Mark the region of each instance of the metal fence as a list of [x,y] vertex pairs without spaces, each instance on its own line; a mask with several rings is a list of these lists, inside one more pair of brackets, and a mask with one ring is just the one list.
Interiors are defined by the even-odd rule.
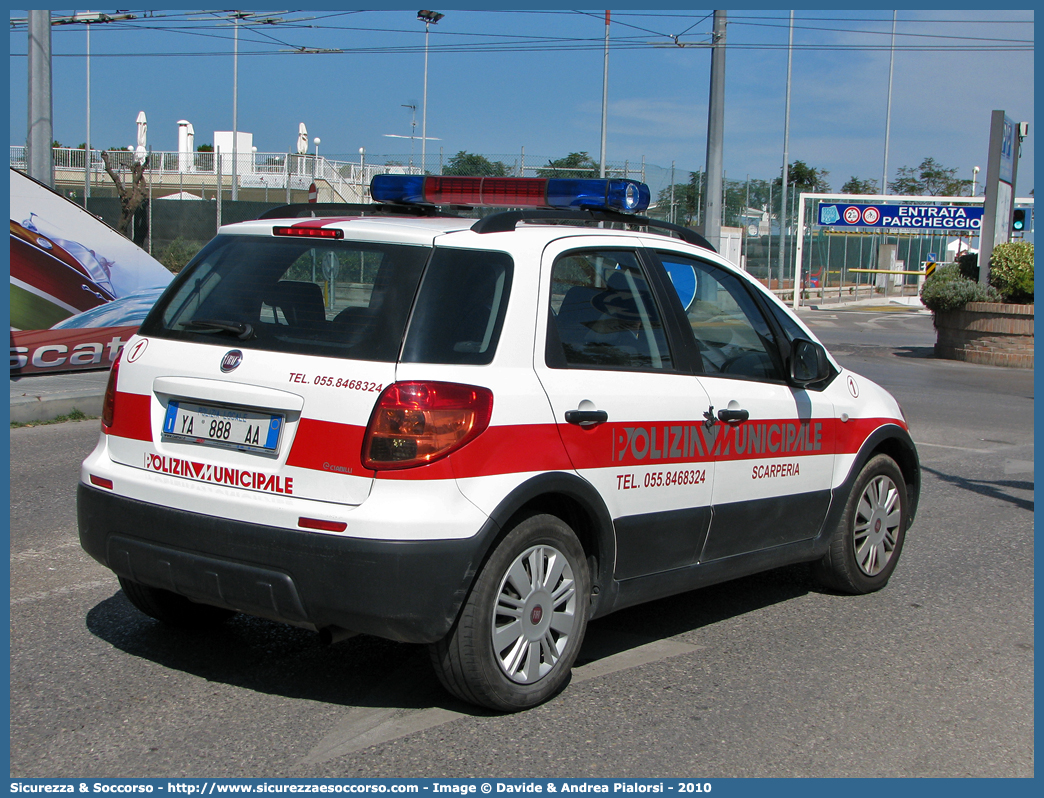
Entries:
[[[132,238],[169,267],[177,269],[215,234],[219,225],[254,218],[269,208],[292,202],[307,202],[309,185],[316,182],[319,202],[369,202],[369,183],[377,173],[442,174],[452,160],[443,152],[427,153],[424,162],[412,154],[347,157],[289,153],[239,153],[234,166],[231,153],[150,151],[148,165],[149,200],[134,219]],[[946,241],[932,236],[833,236],[821,232],[806,235],[802,268],[805,286],[816,292],[870,290],[871,276],[851,270],[876,265],[878,246],[889,241],[899,244],[897,258],[909,264],[922,264],[930,252],[946,253]],[[742,229],[739,265],[777,291],[793,289],[795,238],[788,230],[781,234],[776,214],[744,208],[723,220],[723,225]],[[115,186],[106,173],[99,151],[69,148],[54,148],[55,188],[115,227],[120,215]],[[668,196],[672,185],[683,186],[689,182],[690,171],[647,164],[644,158],[607,163],[607,176],[637,179],[649,185],[654,204],[649,216],[671,218],[670,201],[656,204],[661,195]],[[514,177],[547,174],[555,158],[527,153],[523,147],[518,153],[481,156]],[[134,162],[135,152],[114,149],[109,156],[114,169],[127,173]],[[10,166],[26,171],[25,146],[10,146]],[[742,181],[725,181],[725,191],[739,192]],[[750,223],[755,212],[760,213],[760,225]],[[237,191],[232,190],[232,172],[236,171]],[[692,225],[699,229],[702,221],[697,214]],[[598,169],[587,168],[594,177]]]

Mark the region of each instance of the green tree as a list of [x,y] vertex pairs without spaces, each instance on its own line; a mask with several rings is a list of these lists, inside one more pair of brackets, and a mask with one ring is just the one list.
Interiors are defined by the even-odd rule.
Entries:
[[[797,205],[796,198],[800,192],[811,193],[830,193],[830,186],[826,179],[829,173],[827,170],[817,169],[798,159],[788,166],[788,215]],[[782,176],[773,179],[773,213],[779,213],[782,200]]]
[[490,160],[481,155],[460,151],[449,159],[443,170],[443,175],[454,176],[493,176],[498,177],[507,176],[508,168],[503,162]]
[[197,152],[214,152],[213,145],[204,143],[197,146]]
[[599,174],[599,165],[591,158],[587,152],[573,152],[562,158],[548,162],[547,167],[537,170],[538,176],[548,178],[597,178]]
[[878,185],[876,180],[871,179],[865,180],[852,176],[841,188],[841,193],[857,195],[871,195],[878,194]]
[[673,200],[673,221],[678,224],[685,225],[692,225],[696,219],[697,207],[697,190],[699,173],[692,172],[686,183],[675,183],[660,190],[655,203],[656,209],[655,215],[668,220],[672,220],[671,205]]
[[902,195],[925,196],[961,196],[970,195],[971,180],[957,178],[957,169],[945,167],[929,157],[924,159],[918,167],[901,167],[897,169],[896,180],[888,184],[892,193]]
[[[826,178],[830,172],[826,170],[820,170],[808,165],[804,161],[798,160],[788,166],[788,186],[803,192],[827,193],[831,190]],[[782,177],[774,179],[774,184],[777,189],[782,189]]]

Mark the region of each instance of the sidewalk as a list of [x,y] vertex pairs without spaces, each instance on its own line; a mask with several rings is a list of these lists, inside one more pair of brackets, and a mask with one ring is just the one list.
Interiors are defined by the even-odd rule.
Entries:
[[[108,378],[108,370],[54,374],[36,374],[11,378],[11,422],[26,423],[50,420],[77,410],[89,416],[101,416],[102,402]],[[850,301],[827,296],[823,299],[816,298],[804,299],[798,313],[845,308],[862,308],[878,310],[925,310],[917,297],[896,297],[889,299],[881,296]]]

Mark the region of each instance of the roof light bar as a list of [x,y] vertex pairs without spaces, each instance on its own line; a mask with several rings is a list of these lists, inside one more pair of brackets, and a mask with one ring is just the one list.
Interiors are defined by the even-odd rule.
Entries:
[[412,175],[376,175],[371,182],[371,195],[376,202],[407,204],[445,204],[475,206],[610,210],[625,213],[636,213],[648,209],[651,191],[644,183],[625,179],[506,178],[502,177],[455,177]]

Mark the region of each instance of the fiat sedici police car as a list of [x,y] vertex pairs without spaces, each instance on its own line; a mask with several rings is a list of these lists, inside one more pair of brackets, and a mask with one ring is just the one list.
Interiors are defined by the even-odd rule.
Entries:
[[[372,181],[373,206],[287,206],[258,220],[226,226],[173,281],[111,370],[98,446],[83,464],[78,492],[79,535],[85,551],[114,572],[133,606],[164,623],[182,626],[214,625],[238,611],[313,630],[329,641],[360,633],[429,646],[435,671],[448,691],[469,702],[508,712],[540,704],[565,686],[589,621],[628,606],[787,564],[809,561],[821,582],[840,592],[867,593],[885,586],[897,564],[920,495],[918,457],[900,407],[884,389],[838,365],[798,318],[690,230],[642,217],[650,190],[632,181],[383,176]],[[444,210],[446,206],[514,208],[477,219]]]

